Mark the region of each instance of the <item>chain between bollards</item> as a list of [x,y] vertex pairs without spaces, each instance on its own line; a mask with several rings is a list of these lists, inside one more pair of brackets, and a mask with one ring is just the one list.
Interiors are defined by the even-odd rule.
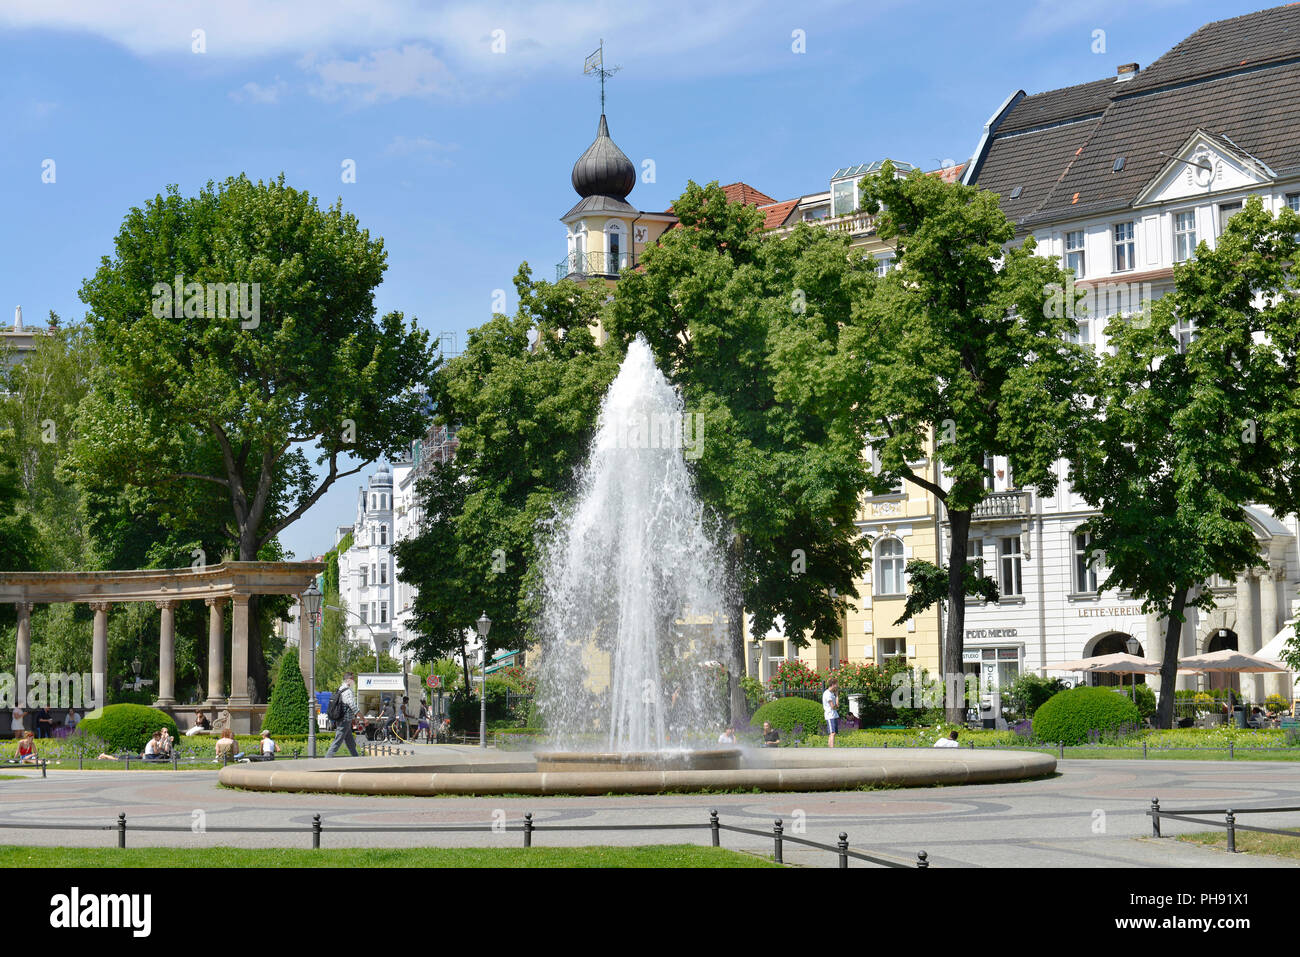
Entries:
[[529,849],[532,845],[532,836],[533,828],[532,813],[530,812],[524,814],[524,824],[523,828],[524,838],[524,847]]
[[780,818],[775,820],[773,829],[774,843],[774,859],[776,863],[783,864],[783,846],[782,842],[783,830],[783,824]]
[[322,827],[321,822],[321,815],[318,813],[313,816],[312,829],[312,849],[320,849],[320,843]]
[[839,837],[838,845],[839,869],[845,869],[848,867],[848,837],[846,832],[840,832]]
[[720,847],[720,827],[717,809],[711,809],[710,815],[711,842],[713,847]]
[[126,846],[126,814],[123,812],[119,813],[117,826],[118,832],[118,847],[123,850]]
[[1231,809],[1227,809],[1226,814],[1227,842],[1227,849],[1229,853],[1236,853],[1235,826],[1235,815]]
[[1151,804],[1152,832],[1152,838],[1161,838],[1160,821],[1160,804],[1158,798],[1153,798]]

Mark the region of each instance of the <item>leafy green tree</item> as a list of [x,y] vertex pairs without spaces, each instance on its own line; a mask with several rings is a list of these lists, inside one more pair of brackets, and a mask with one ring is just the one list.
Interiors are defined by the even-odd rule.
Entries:
[[743,615],[752,614],[754,634],[765,634],[780,616],[788,636],[798,645],[840,638],[843,615],[867,564],[855,521],[860,491],[871,481],[863,458],[861,432],[851,402],[846,401],[846,380],[861,374],[842,334],[856,302],[870,295],[875,273],[861,258],[850,254],[846,237],[803,225],[786,239],[764,238],[761,213],[751,206],[729,202],[715,182],[703,187],[692,182],[672,207],[680,223],[643,254],[640,270],[622,276],[609,311],[606,328],[625,345],[637,334],[644,334],[665,374],[682,390],[688,411],[700,417],[704,428],[701,456],[694,464],[700,496],[729,527],[728,571],[735,588],[729,611],[729,694],[732,714],[745,714]]
[[[255,184],[241,175],[185,199],[173,188],[129,212],[116,239],[114,253],[80,289],[101,361],[80,411],[72,464],[96,487],[136,487],[148,490],[160,518],[192,511],[197,495],[215,492],[225,500],[226,541],[239,561],[256,560],[277,534],[298,519],[340,478],[359,472],[383,455],[397,453],[425,427],[422,387],[435,367],[427,336],[395,311],[376,320],[373,295],[386,267],[382,240],[372,239],[339,204],[322,211],[312,196],[277,181]],[[250,671],[260,697],[268,686],[260,627],[250,637]],[[309,451],[324,475],[313,474]],[[340,461],[348,456],[358,464],[348,469]]]
[[[1053,468],[1075,423],[1082,418],[1090,353],[1068,340],[1074,320],[1046,306],[1049,289],[1060,288],[1064,277],[1056,262],[1036,255],[1032,237],[1019,246],[1010,245],[1016,232],[993,194],[916,171],[901,179],[888,162],[881,172],[864,180],[861,193],[866,210],[877,214],[877,235],[896,244],[897,264],[858,307],[846,335],[854,340],[862,374],[850,382],[852,401],[881,461],[878,478],[890,482],[903,479],[941,501],[948,524],[947,613],[941,660],[943,673],[961,675],[968,574],[966,552],[973,509],[986,497],[986,456],[1005,455],[1019,484],[1053,495],[1058,481]],[[946,701],[948,720],[960,721],[964,704]]]
[[602,396],[616,373],[621,354],[612,345],[598,347],[590,331],[605,304],[601,291],[565,281],[554,285],[533,279],[525,263],[514,279],[520,302],[514,316],[498,315],[471,332],[466,351],[441,368],[431,391],[439,421],[459,426],[457,455],[447,464],[435,464],[418,485],[424,519],[417,535],[394,546],[399,580],[418,586],[413,608],[414,652],[423,661],[463,654],[466,633],[484,612],[492,619],[488,653],[525,646],[534,607],[531,587],[538,525],[550,517],[590,444]]
[[[1089,521],[1093,551],[1110,571],[1103,588],[1124,588],[1143,601],[1143,610],[1166,618],[1157,724],[1171,727],[1180,637],[1187,607],[1213,608],[1213,594],[1204,584],[1215,574],[1229,580],[1261,562],[1258,542],[1244,510],[1248,502],[1264,503],[1278,514],[1294,513],[1300,505],[1300,487],[1295,438],[1300,420],[1300,304],[1293,273],[1300,217],[1286,208],[1275,219],[1253,198],[1232,218],[1213,251],[1202,242],[1193,260],[1175,267],[1175,289],[1154,304],[1150,320],[1117,318],[1106,329],[1115,352],[1102,358],[1092,420],[1075,434],[1071,480],[1076,491],[1101,512]],[[1196,329],[1190,342],[1180,341],[1174,332],[1176,322]]]
[[296,651],[283,654],[280,658],[279,672],[264,719],[262,728],[271,732],[273,736],[306,734],[308,730],[309,712],[309,697],[302,674],[299,668]]

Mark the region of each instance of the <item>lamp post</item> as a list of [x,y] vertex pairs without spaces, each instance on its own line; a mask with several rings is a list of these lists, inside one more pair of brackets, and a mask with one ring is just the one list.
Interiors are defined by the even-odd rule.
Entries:
[[[1128,653],[1134,656],[1140,655],[1141,647],[1136,638],[1130,636],[1125,642]],[[1132,699],[1136,707],[1136,671],[1132,676]]]
[[482,660],[481,697],[480,742],[480,748],[486,748],[486,691],[487,639],[492,622],[484,612],[476,624],[477,633],[480,640]]
[[139,657],[135,656],[131,662],[134,677],[132,691],[139,690],[140,684],[140,674],[142,667],[142,663]]
[[309,757],[316,758],[317,701],[315,694],[315,673],[316,629],[321,611],[323,596],[313,581],[301,598],[301,613],[307,615],[310,629],[311,641],[308,663],[309,713],[308,742]]

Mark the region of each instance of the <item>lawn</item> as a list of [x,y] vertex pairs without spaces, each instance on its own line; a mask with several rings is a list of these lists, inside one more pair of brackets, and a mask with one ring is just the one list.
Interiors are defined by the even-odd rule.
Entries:
[[[1259,833],[1237,829],[1235,835],[1235,844],[1238,851],[1292,858],[1300,858],[1300,829],[1288,829],[1297,831],[1296,837]],[[1226,830],[1217,830],[1210,832],[1178,835],[1177,840],[1226,849],[1227,841]]]
[[0,868],[113,867],[245,868],[305,867],[342,868],[754,868],[781,866],[763,858],[724,849],[691,845],[659,845],[630,847],[514,848],[439,848],[275,849],[218,847],[208,848],[93,848],[0,846]]

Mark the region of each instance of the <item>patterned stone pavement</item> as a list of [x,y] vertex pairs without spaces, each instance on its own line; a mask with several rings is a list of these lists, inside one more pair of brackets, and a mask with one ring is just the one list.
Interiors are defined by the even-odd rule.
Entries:
[[[517,826],[528,811],[536,824],[707,824],[710,808],[717,808],[723,823],[770,832],[774,818],[782,817],[787,832],[832,845],[846,831],[853,849],[909,863],[924,849],[934,867],[1244,867],[1297,865],[1151,839],[1146,813],[1154,796],[1168,812],[1188,807],[1235,808],[1300,805],[1300,768],[1290,762],[1064,760],[1056,777],[1037,781],[973,786],[804,794],[732,794],[651,796],[427,798],[245,792],[219,787],[213,771],[51,771],[46,780],[28,771],[24,780],[0,781],[0,824],[94,824],[104,830],[0,830],[0,843],[114,846],[117,814],[126,812],[129,826],[168,825],[180,830],[160,833],[128,832],[128,845],[309,847],[312,815],[320,812],[325,828],[322,846],[520,846],[522,834],[489,830],[494,818]],[[707,829],[650,831],[536,832],[534,845],[707,843]],[[459,824],[483,827],[472,832],[380,834],[330,833],[331,825]],[[815,866],[835,865],[834,854],[786,843],[786,862]],[[772,839],[723,832],[722,846],[770,854]],[[1300,813],[1249,815],[1242,821],[1267,826],[1300,827]],[[217,830],[227,827],[289,826],[294,833],[235,834]],[[1196,825],[1165,821],[1164,835],[1200,830]]]

